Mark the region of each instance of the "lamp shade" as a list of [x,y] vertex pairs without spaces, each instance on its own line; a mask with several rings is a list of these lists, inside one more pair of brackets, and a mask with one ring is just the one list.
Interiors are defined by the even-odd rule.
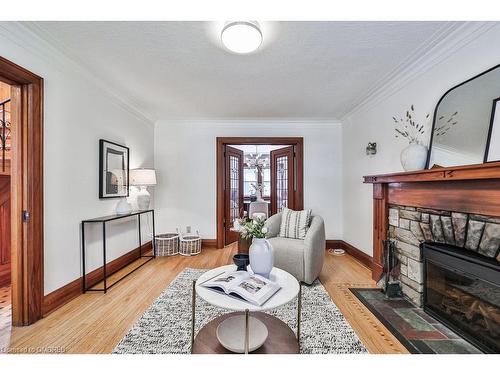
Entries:
[[141,169],[134,169],[130,171],[130,184],[136,186],[153,186],[157,184],[156,179],[156,173],[154,169],[139,168]]

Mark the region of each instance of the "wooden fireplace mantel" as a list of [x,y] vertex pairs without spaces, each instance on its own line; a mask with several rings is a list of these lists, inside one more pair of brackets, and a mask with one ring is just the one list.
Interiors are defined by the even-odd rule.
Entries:
[[445,181],[473,180],[480,179],[500,179],[500,162],[493,162],[491,163],[477,164],[473,165],[430,169],[424,170],[375,175],[364,176],[364,183],[384,183],[407,182],[422,182]]
[[500,162],[488,163],[456,167],[436,168],[425,170],[376,175],[364,176],[364,183],[373,183],[373,257],[372,278],[378,281],[382,275],[383,267],[383,243],[387,238],[389,205],[396,205],[416,207],[492,216],[500,216]]

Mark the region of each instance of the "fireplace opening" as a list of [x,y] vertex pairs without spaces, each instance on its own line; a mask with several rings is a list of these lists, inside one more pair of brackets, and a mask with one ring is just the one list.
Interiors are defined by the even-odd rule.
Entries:
[[424,263],[424,310],[461,336],[469,341],[485,352],[500,353],[500,263],[494,259],[490,259],[469,251],[449,245],[430,243],[422,243]]

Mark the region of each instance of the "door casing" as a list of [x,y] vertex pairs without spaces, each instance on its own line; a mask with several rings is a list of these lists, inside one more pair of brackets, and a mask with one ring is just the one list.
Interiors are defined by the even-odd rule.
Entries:
[[[288,158],[287,162],[288,174],[288,178],[287,185],[288,192],[294,192],[295,176],[295,171],[294,164],[295,160],[294,153],[294,146],[290,146],[288,147],[272,151],[270,152],[271,165],[271,214],[275,214],[278,212],[277,199],[278,201],[277,190],[277,159],[284,156]],[[292,208],[295,207],[295,198],[294,194],[288,194],[288,207]]]
[[303,177],[304,173],[303,168],[303,137],[216,137],[216,177],[217,191],[216,202],[217,206],[216,213],[217,239],[216,237],[217,248],[224,248],[224,224],[223,222],[225,209],[224,196],[224,169],[225,164],[224,151],[226,145],[240,145],[244,144],[259,145],[289,145],[294,146],[295,152],[295,156],[294,160],[295,168],[294,199],[294,209],[298,210],[303,209]]
[[0,79],[11,86],[11,114],[12,132],[11,179],[11,277],[12,299],[12,324],[17,326],[28,325],[42,318],[43,280],[43,123],[43,79],[35,74],[0,56]]
[[[227,145],[225,147],[225,171],[228,171],[231,166],[230,163],[232,157],[239,159],[238,172],[238,177],[239,203],[238,201],[239,212],[241,212],[243,205],[243,171],[244,155],[243,151],[234,148]],[[239,233],[230,231],[227,225],[225,225],[224,238],[225,245],[228,245],[228,240],[233,242],[238,240]],[[230,195],[230,189],[225,189],[224,206],[225,204],[224,219],[224,224],[227,218],[231,216],[230,213],[230,207],[228,207],[228,202],[231,200]],[[230,178],[226,173],[224,183],[226,187],[230,185]]]

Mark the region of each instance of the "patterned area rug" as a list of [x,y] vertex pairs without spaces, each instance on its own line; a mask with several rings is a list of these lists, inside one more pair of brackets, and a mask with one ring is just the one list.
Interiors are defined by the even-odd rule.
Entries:
[[[121,354],[185,354],[190,353],[191,306],[191,283],[206,271],[187,268],[176,277],[176,278],[147,310],[118,344],[113,352]],[[312,354],[329,354],[367,353],[366,349],[342,314],[332,301],[320,282],[316,281],[312,286],[304,285],[302,289],[301,353]],[[214,318],[229,311],[212,306],[197,297],[196,316],[196,332]],[[296,316],[297,300],[293,301],[275,310],[267,312],[277,317],[286,323],[294,330],[296,329]]]

